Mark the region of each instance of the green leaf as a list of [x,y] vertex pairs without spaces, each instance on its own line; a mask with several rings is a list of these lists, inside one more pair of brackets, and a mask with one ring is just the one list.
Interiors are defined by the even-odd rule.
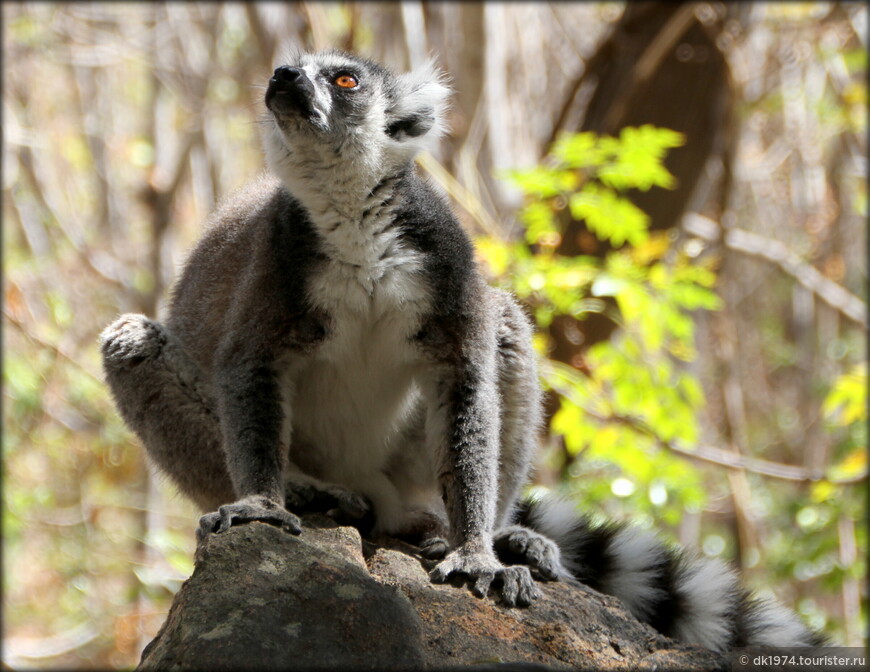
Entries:
[[528,195],[543,199],[576,189],[578,182],[578,177],[574,172],[558,169],[547,168],[539,166],[528,169],[505,171],[506,177]]
[[552,236],[553,233],[558,233],[557,228],[554,221],[553,212],[550,206],[543,202],[535,201],[527,205],[520,213],[520,220],[526,227],[526,232],[525,237],[527,242],[531,244],[539,244],[543,238]]
[[606,240],[617,247],[627,242],[633,246],[646,241],[649,221],[648,216],[627,199],[616,195],[612,190],[588,184],[584,188],[569,197],[569,206],[572,216],[576,219],[585,221],[589,229],[601,240]]
[[563,135],[555,142],[550,154],[557,159],[565,166],[576,169],[594,167],[600,165],[605,158],[599,140],[593,132],[583,132],[583,133]]
[[[713,290],[717,278],[709,262],[669,253],[671,243],[667,235],[649,236],[649,217],[624,196],[627,189],[672,188],[676,182],[663,164],[669,150],[682,145],[685,138],[673,131],[646,126],[624,129],[617,138],[586,133],[562,136],[555,144],[546,167],[516,172],[512,177],[529,197],[519,216],[524,230],[523,252],[510,262],[498,264],[511,276],[504,281],[530,303],[539,327],[546,328],[556,316],[584,317],[590,312],[612,311],[621,329],[609,340],[597,343],[583,354],[582,371],[566,364],[548,360],[541,368],[545,386],[559,396],[559,409],[552,418],[550,432],[562,438],[569,455],[582,456],[572,467],[593,476],[570,486],[579,500],[614,499],[609,486],[616,479],[635,484],[634,490],[620,498],[627,506],[675,521],[684,508],[698,510],[707,495],[696,467],[660,447],[663,441],[691,447],[701,435],[696,413],[704,403],[703,389],[695,376],[680,363],[695,358],[695,325],[692,311],[717,309],[722,302]],[[584,221],[590,232],[617,248],[602,260],[590,257],[562,257],[556,251],[564,233],[556,214],[566,203],[573,218]],[[539,339],[540,351],[544,352],[546,338]]]

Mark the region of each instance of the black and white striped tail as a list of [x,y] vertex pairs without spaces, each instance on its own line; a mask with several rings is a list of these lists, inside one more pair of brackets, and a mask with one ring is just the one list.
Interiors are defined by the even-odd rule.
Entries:
[[558,545],[564,569],[576,580],[603,593],[618,597],[636,617],[665,635],[684,642],[697,644],[721,653],[742,646],[818,646],[825,644],[825,638],[807,628],[793,612],[772,601],[755,598],[740,584],[736,573],[719,560],[700,557],[664,544],[649,531],[617,523],[595,524],[579,514],[570,501],[554,498],[524,503],[519,510],[517,523],[530,528],[551,539]]

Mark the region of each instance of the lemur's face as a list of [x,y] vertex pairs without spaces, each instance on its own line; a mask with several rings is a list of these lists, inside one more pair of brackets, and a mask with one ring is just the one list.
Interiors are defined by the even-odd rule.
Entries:
[[431,140],[437,139],[441,132],[443,109],[449,92],[438,73],[430,64],[412,73],[396,76],[378,64],[339,52],[332,51],[313,54],[305,54],[276,69],[268,84],[264,102],[272,116],[264,140],[269,161],[277,171],[292,179],[293,166],[331,168],[340,162],[352,162],[376,172],[388,171],[406,163]]
[[278,66],[269,82],[264,102],[280,127],[287,133],[313,131],[323,134],[338,135],[369,125],[372,121],[383,118],[386,101],[385,88],[386,72],[377,65],[332,54],[302,56],[296,64]]

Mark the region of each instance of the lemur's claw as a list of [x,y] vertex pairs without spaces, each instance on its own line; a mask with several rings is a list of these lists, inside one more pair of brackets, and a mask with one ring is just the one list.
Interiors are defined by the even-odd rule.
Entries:
[[484,570],[476,575],[470,575],[474,582],[471,588],[472,593],[477,597],[482,598],[487,596],[489,589],[495,578],[495,572],[488,571]]
[[509,606],[529,606],[533,600],[538,598],[540,594],[527,567],[514,566],[505,568],[499,572],[496,578],[501,580],[502,585],[501,590],[502,600]]
[[452,575],[459,574],[467,576],[471,581],[471,592],[478,597],[486,597],[491,586],[498,587],[501,598],[507,606],[527,606],[540,595],[528,567],[521,566],[503,567],[491,553],[480,551],[470,551],[466,548],[461,547],[451,553],[429,573],[432,582],[443,583]]
[[258,521],[273,525],[293,534],[301,533],[301,523],[298,517],[287,511],[279,504],[265,497],[259,496],[251,496],[234,503],[221,506],[218,511],[206,514],[200,518],[199,526],[196,532],[197,542],[201,541],[211,533],[219,534],[226,531],[235,525]]

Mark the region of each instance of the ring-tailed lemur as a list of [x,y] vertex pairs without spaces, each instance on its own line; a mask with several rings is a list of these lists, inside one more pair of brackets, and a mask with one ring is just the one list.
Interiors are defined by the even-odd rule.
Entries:
[[106,377],[124,419],[141,438],[153,460],[207,513],[200,519],[199,537],[250,521],[263,521],[299,534],[300,520],[287,510],[321,499],[357,517],[372,508],[377,532],[417,536],[428,555],[442,558],[430,575],[436,581],[465,574],[477,596],[496,585],[507,605],[528,605],[538,594],[529,566],[543,579],[579,580],[621,598],[637,617],[673,636],[718,650],[749,643],[792,645],[816,641],[791,613],[771,604],[750,601],[730,571],[710,561],[689,561],[632,528],[591,526],[558,501],[518,504],[541,423],[541,400],[529,323],[512,297],[487,285],[476,269],[472,246],[445,201],[414,172],[413,157],[441,135],[448,88],[432,65],[398,76],[370,61],[335,51],[304,55],[276,69],[265,94],[264,148],[271,173],[219,209],[176,284],[165,325],[139,315],[123,315],[101,336]]

